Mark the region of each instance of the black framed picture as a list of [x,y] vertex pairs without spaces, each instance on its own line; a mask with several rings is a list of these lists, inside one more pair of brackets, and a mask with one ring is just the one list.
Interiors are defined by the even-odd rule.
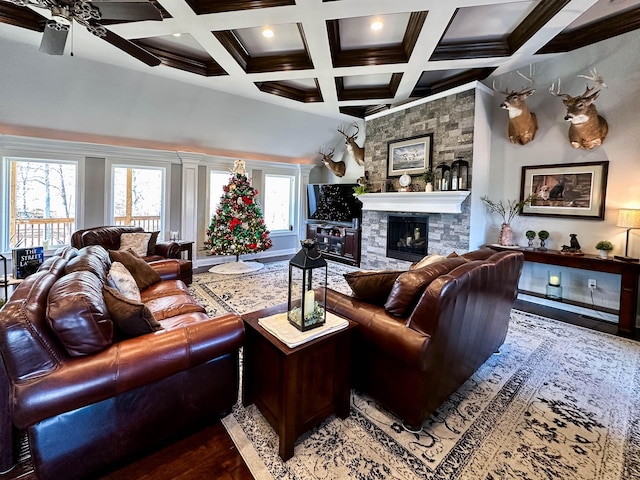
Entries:
[[521,213],[523,215],[576,218],[581,219],[604,220],[606,189],[608,166],[608,161],[562,164],[531,166],[522,166],[520,200],[533,196],[532,202],[524,206]]
[[398,177],[406,174],[415,176],[424,173],[427,169],[431,167],[433,143],[433,134],[427,134],[388,142],[388,155],[387,178]]

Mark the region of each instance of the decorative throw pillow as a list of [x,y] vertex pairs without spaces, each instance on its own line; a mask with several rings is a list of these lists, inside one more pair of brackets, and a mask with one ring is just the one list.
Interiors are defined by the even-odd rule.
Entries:
[[345,279],[352,290],[354,297],[376,304],[384,304],[398,276],[404,272],[398,271],[357,271],[344,274]]
[[432,254],[426,256],[419,261],[415,263],[410,266],[410,270],[418,269],[423,267],[440,261],[445,259],[446,257],[442,255],[436,254]]
[[144,232],[146,233],[150,233],[151,235],[148,242],[146,256],[150,256],[155,254],[155,248],[157,243],[157,239],[159,235],[160,231],[155,231],[157,232]]
[[145,261],[132,250],[127,251],[115,250],[111,250],[109,254],[111,258],[112,262],[118,262],[124,265],[126,268],[132,275],[139,290],[143,290],[156,283],[161,281],[160,275]]
[[142,335],[162,329],[162,327],[145,304],[131,300],[125,297],[117,290],[105,285],[103,288],[103,293],[107,309],[112,320],[118,329],[128,337],[133,337]]
[[116,289],[127,298],[140,302],[141,300],[140,292],[134,278],[127,268],[121,262],[113,262],[110,269],[107,277],[107,281],[110,286]]
[[401,317],[406,316],[415,305],[423,291],[433,280],[440,276],[449,272],[458,266],[468,262],[464,257],[444,258],[442,260],[426,265],[418,269],[413,269],[403,273],[396,279],[392,288],[384,305],[387,312],[393,315]]
[[141,232],[139,233],[122,233],[120,237],[120,245],[119,250],[125,250],[131,249],[139,255],[143,256],[147,255],[148,246],[152,233]]

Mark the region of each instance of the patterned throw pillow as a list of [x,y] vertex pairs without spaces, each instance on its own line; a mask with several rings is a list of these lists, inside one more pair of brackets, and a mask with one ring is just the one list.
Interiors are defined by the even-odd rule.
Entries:
[[120,245],[119,250],[126,250],[130,249],[137,253],[138,255],[142,256],[146,256],[148,251],[148,247],[149,241],[152,235],[151,233],[141,233],[122,233],[120,237]]
[[156,331],[162,328],[146,305],[142,303],[131,300],[125,297],[117,290],[105,285],[103,288],[103,293],[106,305],[110,316],[119,331],[128,337],[133,337],[142,335]]
[[120,251],[110,250],[109,253],[112,262],[118,262],[124,265],[126,268],[132,275],[138,287],[141,291],[156,283],[161,281],[161,277],[153,267],[152,267],[132,250],[126,251]]
[[133,276],[121,262],[113,262],[109,271],[107,279],[109,286],[116,289],[124,296],[129,299],[137,302],[141,301],[140,291]]

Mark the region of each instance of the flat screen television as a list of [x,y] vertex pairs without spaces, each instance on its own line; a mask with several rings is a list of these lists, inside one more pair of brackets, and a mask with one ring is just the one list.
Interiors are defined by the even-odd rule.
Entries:
[[357,184],[311,184],[307,185],[308,220],[320,220],[337,223],[339,222],[351,224],[354,218],[357,218],[360,222],[362,218],[362,203],[353,195],[354,191],[353,189]]

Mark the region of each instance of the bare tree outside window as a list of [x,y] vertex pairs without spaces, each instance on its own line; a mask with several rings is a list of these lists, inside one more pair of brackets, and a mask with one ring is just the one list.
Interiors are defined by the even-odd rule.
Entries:
[[147,231],[160,231],[163,201],[164,197],[164,170],[160,168],[128,167],[113,167],[113,182],[114,202],[113,206],[114,224],[119,225],[128,225],[141,226]]
[[47,248],[69,244],[71,234],[75,228],[75,211],[77,183],[77,165],[72,162],[62,162],[34,160],[9,159],[10,203],[9,247],[22,247],[43,246]]

